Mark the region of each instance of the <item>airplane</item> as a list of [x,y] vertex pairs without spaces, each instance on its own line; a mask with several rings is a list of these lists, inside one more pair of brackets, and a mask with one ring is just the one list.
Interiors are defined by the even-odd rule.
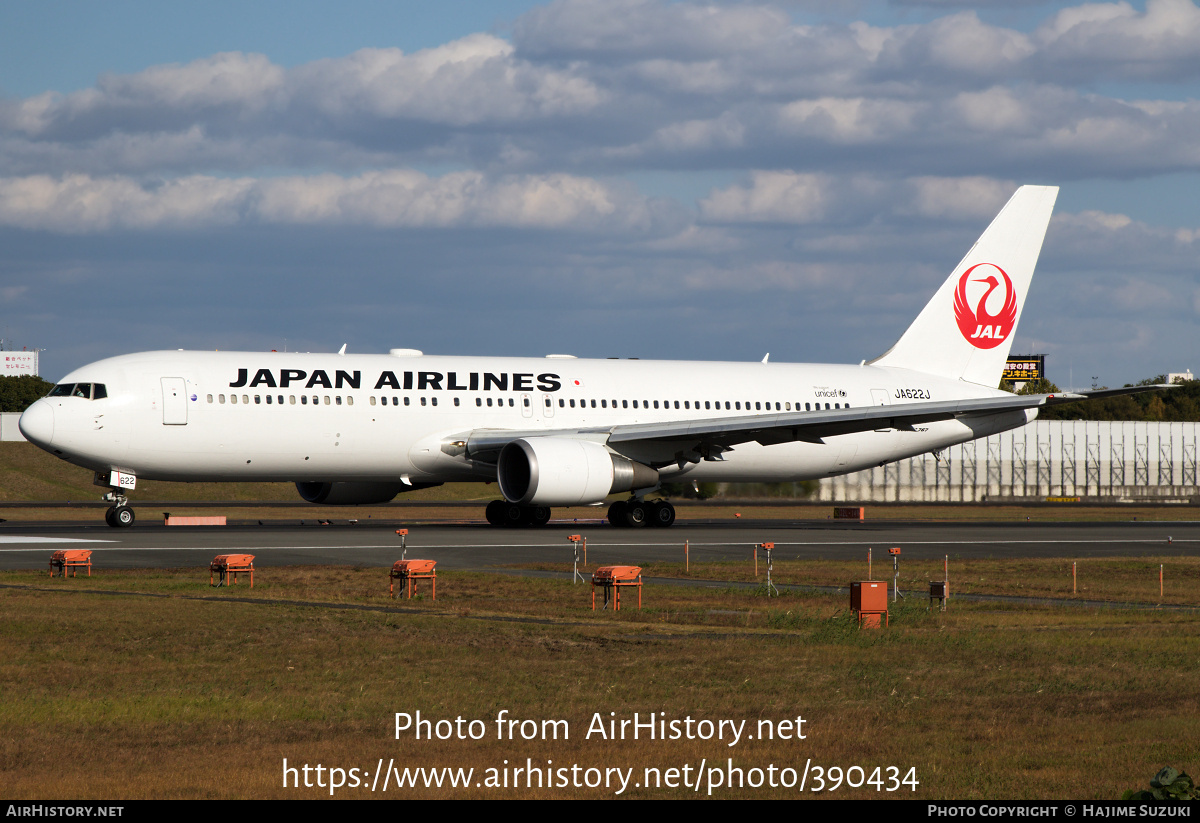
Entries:
[[401,493],[454,481],[496,481],[502,496],[485,507],[492,525],[542,526],[555,506],[600,505],[612,494],[631,495],[608,506],[607,518],[614,527],[671,526],[677,514],[669,500],[646,500],[662,483],[702,481],[768,482],[808,480],[853,472],[1017,428],[1035,419],[1041,407],[1085,398],[1150,390],[1149,386],[1022,397],[997,389],[1058,192],[1057,187],[1021,186],[895,344],[885,354],[852,365],[710,362],[599,359],[430,356],[408,348],[384,354],[244,352],[157,351],[113,357],[74,370],[24,412],[18,426],[28,440],[62,459],[95,471],[95,484],[106,488],[108,525],[127,528],[136,520],[127,495],[138,480],[294,482],[302,499],[316,505],[385,503]]

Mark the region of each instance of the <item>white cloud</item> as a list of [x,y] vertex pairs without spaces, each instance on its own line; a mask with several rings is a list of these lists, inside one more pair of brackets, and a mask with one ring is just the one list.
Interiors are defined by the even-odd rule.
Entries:
[[1136,79],[1158,78],[1167,79],[1195,78],[1200,72],[1200,9],[1190,0],[1147,0],[1144,12],[1138,12],[1128,3],[1087,4],[1062,9],[1034,32],[1045,62],[1061,67],[1075,65],[1077,70],[1087,67],[1102,71],[1107,75]]
[[980,177],[950,178],[919,177],[909,181],[913,190],[911,203],[913,211],[924,217],[956,220],[971,219],[990,219],[995,216],[1018,187],[1012,182]]
[[821,175],[787,172],[755,171],[749,185],[736,185],[714,192],[700,202],[701,213],[705,219],[720,222],[765,222],[806,223],[818,221],[824,216],[830,181]]
[[147,187],[130,178],[71,175],[55,178],[43,175],[0,179],[0,225],[69,233],[90,233],[113,229],[204,228],[243,223],[411,228],[417,227],[496,226],[609,232],[617,228],[638,233],[653,230],[659,217],[654,205],[628,187],[565,174],[490,177],[479,172],[456,172],[433,178],[411,169],[367,172],[350,178],[329,174],[306,177],[222,179],[198,174]]
[[[802,224],[855,222],[890,215],[906,218],[916,216],[924,219],[962,221],[991,220],[1016,189],[1017,183],[983,177],[936,177],[922,176],[899,180],[863,175],[839,176],[789,172],[755,171],[747,184],[736,184],[713,192],[700,203],[702,217],[707,220],[731,223],[785,223]],[[853,247],[863,243],[862,237],[841,238]],[[820,246],[829,235],[824,235],[812,247]]]

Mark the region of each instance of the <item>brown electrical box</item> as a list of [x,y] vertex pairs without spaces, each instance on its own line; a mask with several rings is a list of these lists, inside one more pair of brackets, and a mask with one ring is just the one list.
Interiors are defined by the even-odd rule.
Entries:
[[863,581],[850,583],[851,593],[850,609],[858,616],[860,628],[880,628],[881,616],[884,623],[890,623],[888,611],[888,584],[883,581]]

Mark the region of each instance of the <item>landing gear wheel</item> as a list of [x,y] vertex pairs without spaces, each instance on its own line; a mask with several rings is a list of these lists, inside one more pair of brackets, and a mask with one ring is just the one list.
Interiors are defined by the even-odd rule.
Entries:
[[608,522],[615,527],[622,528],[628,526],[626,518],[626,505],[625,501],[616,501],[610,505],[607,515]]
[[135,517],[134,510],[127,506],[120,506],[113,510],[111,525],[118,527],[131,527],[135,521]]
[[505,502],[503,509],[503,524],[506,526],[519,526],[526,524],[526,511],[525,507],[519,505]]
[[650,513],[650,506],[646,502],[637,500],[631,500],[626,503],[625,512],[625,516],[626,524],[631,527],[640,527],[645,526],[649,519]]
[[534,526],[544,526],[549,520],[551,516],[551,508],[543,506],[534,506],[528,508],[529,519],[529,523]]
[[114,515],[116,511],[116,506],[110,506],[105,513],[105,520],[107,525],[114,528],[118,526],[114,519]]
[[651,505],[650,520],[650,524],[657,527],[670,527],[675,521],[676,517],[676,513],[673,505],[666,501],[657,501]]
[[489,524],[496,526],[504,525],[505,521],[505,512],[506,502],[501,500],[496,500],[489,503],[485,510],[485,516]]

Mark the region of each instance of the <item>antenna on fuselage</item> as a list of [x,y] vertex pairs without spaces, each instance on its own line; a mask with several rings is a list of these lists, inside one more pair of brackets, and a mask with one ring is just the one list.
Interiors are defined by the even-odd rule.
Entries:
[[346,352],[347,346],[348,344],[344,343],[337,353],[339,356],[343,356]]
[[761,363],[765,364],[768,363],[769,357],[769,351],[764,357],[761,362]]

